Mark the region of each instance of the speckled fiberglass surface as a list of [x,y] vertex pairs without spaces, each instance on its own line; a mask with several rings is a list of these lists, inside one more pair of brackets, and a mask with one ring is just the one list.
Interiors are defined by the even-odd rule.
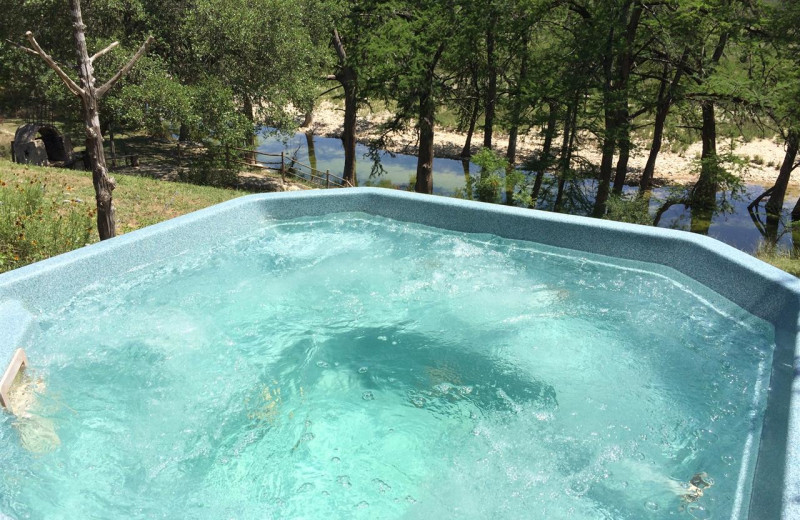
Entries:
[[678,273],[655,266],[483,235],[462,234],[356,213],[271,222],[208,251],[202,247],[89,287],[58,311],[40,316],[41,332],[26,346],[37,378],[46,385],[27,418],[0,418],[0,511],[14,518],[669,518],[728,518],[746,509],[774,344],[772,327]]

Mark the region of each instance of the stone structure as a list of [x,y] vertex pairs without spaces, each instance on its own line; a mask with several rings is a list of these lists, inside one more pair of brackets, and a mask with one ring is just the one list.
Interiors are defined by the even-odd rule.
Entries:
[[17,129],[12,146],[12,158],[16,163],[44,166],[54,165],[69,166],[74,162],[74,156],[72,147],[69,137],[62,135],[54,126],[35,123],[27,123]]

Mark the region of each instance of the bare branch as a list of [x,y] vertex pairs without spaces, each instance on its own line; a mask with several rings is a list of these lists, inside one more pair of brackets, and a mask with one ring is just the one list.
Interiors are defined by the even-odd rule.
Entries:
[[318,95],[317,94],[317,98],[319,98],[333,91],[343,87],[343,85],[339,84],[325,91]]
[[143,56],[154,39],[154,38],[150,35],[137,52],[129,62],[109,80],[95,91],[98,99],[103,97],[107,91],[111,88],[125,75],[130,71],[139,59]]
[[39,53],[34,50],[7,39],[5,39],[6,42],[23,51],[34,55],[39,56]]
[[[83,97],[84,91],[68,76],[48,54],[44,52],[35,39],[32,32],[26,32],[26,37],[36,53],[45,61],[50,68],[54,70],[72,93],[79,97]],[[29,52],[32,49],[25,49]]]
[[93,55],[90,59],[93,63],[96,59],[104,55],[112,50],[117,46],[119,45],[119,41],[116,41],[111,44],[102,50]]
[[339,62],[340,66],[344,66],[346,63],[347,57],[345,49],[340,37],[338,31],[334,28],[332,32],[332,42],[338,57]]

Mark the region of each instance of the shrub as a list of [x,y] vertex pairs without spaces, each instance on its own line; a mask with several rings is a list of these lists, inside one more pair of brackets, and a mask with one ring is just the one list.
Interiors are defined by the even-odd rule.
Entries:
[[501,199],[501,187],[506,187],[503,179],[501,176],[505,174],[508,165],[507,161],[488,148],[482,148],[479,152],[472,157],[472,162],[481,168],[480,176],[475,185],[475,198],[480,201],[486,202],[499,203]]
[[645,197],[634,196],[633,198],[628,198],[624,196],[613,195],[608,199],[607,206],[608,210],[606,216],[607,219],[623,222],[647,225],[652,225],[653,219],[649,213],[649,199]]

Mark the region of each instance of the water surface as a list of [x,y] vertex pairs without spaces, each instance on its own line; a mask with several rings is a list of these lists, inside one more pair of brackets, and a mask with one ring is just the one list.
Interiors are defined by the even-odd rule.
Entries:
[[[707,222],[698,222],[698,216],[682,205],[673,206],[662,217],[659,226],[704,233],[751,254],[765,238],[787,248],[792,246],[790,214],[798,194],[788,193],[784,206],[784,210],[776,229],[770,232],[756,226],[746,206],[766,189],[755,184],[746,184],[741,196],[733,197],[728,193],[718,193],[718,201],[725,210],[699,218]],[[259,151],[270,153],[284,153],[306,164],[310,162],[320,171],[330,170],[332,174],[341,175],[344,163],[344,154],[341,139],[299,134],[292,136],[261,135],[259,145]],[[416,175],[417,156],[405,154],[381,154],[381,162],[384,172],[379,176],[371,176],[373,161],[367,156],[368,148],[361,144],[357,144],[357,174],[359,185],[378,185],[408,190],[410,180]],[[480,168],[469,162],[436,157],[433,166],[433,192],[438,195],[468,197],[468,184],[479,175]],[[594,181],[576,180],[567,183],[563,211],[570,214],[591,215],[596,187]],[[556,195],[555,183],[548,177],[538,203],[538,209],[552,210]],[[649,212],[654,215],[659,207],[670,195],[670,188],[656,188]],[[637,188],[625,187],[625,193],[635,193]],[[309,154],[309,142],[313,147],[313,153]],[[760,219],[765,220],[762,209]]]
[[[482,235],[455,233],[354,213],[277,222],[271,220],[211,251],[203,247],[92,286],[60,309],[40,317],[43,332],[25,348],[46,388],[30,413],[51,426],[61,444],[31,444],[32,423],[0,417],[0,512],[19,518],[499,518],[729,518],[746,509],[753,468],[774,341],[771,327],[691,280],[664,268]],[[705,485],[701,496],[689,483],[699,475]]]

